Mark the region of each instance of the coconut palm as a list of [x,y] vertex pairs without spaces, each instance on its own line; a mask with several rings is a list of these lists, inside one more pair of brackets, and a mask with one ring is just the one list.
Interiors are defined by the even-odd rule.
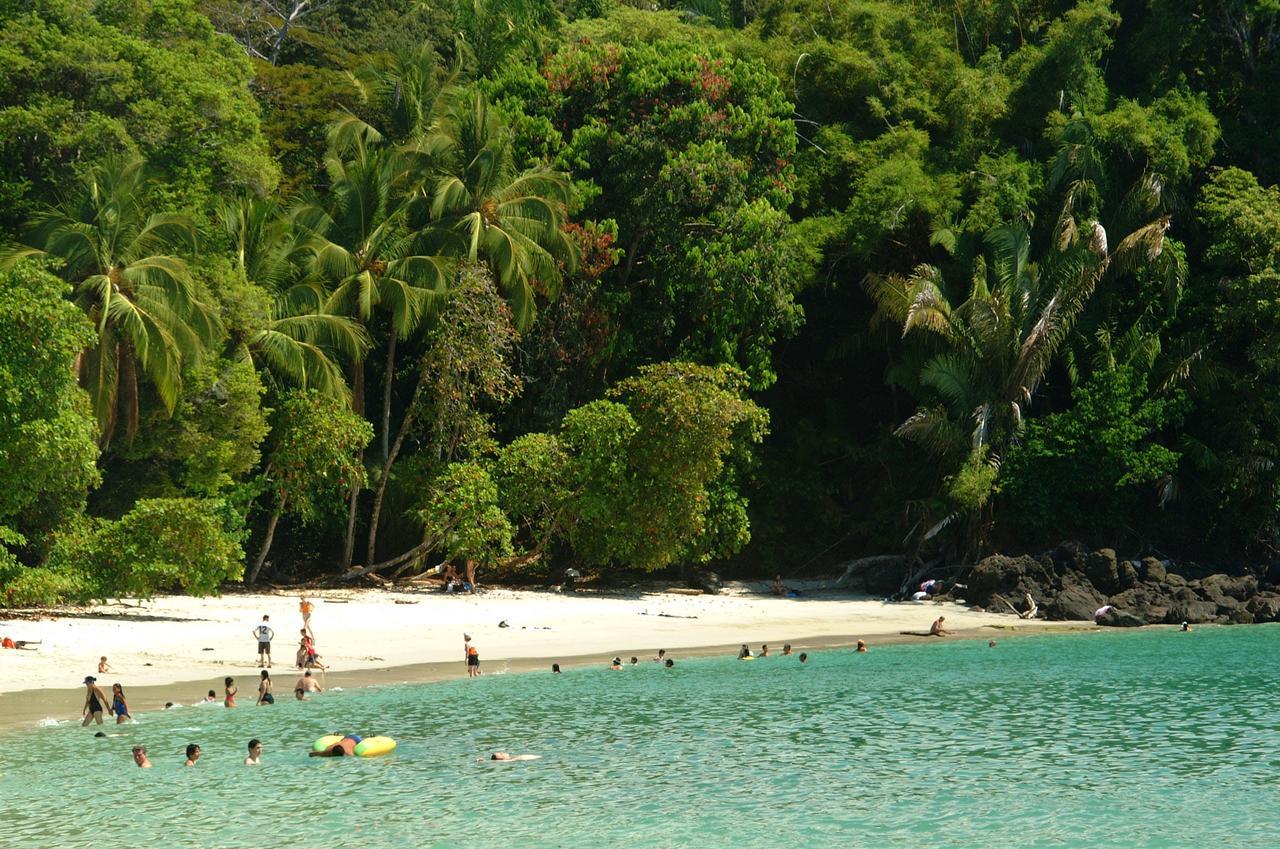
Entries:
[[453,77],[442,73],[437,53],[428,44],[413,48],[401,48],[374,58],[349,75],[372,117],[367,119],[349,113],[335,122],[330,132],[330,144],[336,151],[347,151],[357,141],[417,144],[430,139],[438,132],[446,101],[451,97]]
[[129,441],[135,437],[140,418],[139,369],[149,378],[165,410],[172,413],[180,393],[183,367],[198,361],[220,332],[216,309],[200,300],[185,261],[174,253],[195,250],[195,233],[189,221],[179,214],[147,212],[145,164],[140,158],[117,158],[88,169],[73,194],[34,217],[29,240],[34,247],[9,249],[0,262],[6,265],[24,257],[45,256],[58,262],[58,274],[74,286],[74,299],[90,317],[99,333],[97,342],[78,361],[80,381],[91,395],[104,448],[109,443],[122,417]]
[[1110,252],[1105,231],[1095,220],[1057,242],[1039,263],[1031,261],[1031,241],[1024,225],[997,228],[986,235],[986,255],[976,259],[972,279],[960,295],[951,290],[936,267],[921,264],[909,277],[868,278],[867,287],[882,315],[902,327],[902,336],[921,335],[926,354],[917,376],[922,391],[934,395],[941,403],[922,408],[899,427],[897,433],[960,466],[950,483],[953,510],[925,535],[930,537],[958,515],[984,506],[994,484],[996,468],[1022,424],[1023,417],[1052,361],[1104,275],[1112,268],[1132,268],[1136,262],[1156,260],[1161,251],[1169,219],[1162,218],[1132,232]]
[[450,144],[444,155],[444,172],[431,188],[430,214],[434,226],[423,235],[434,251],[486,263],[512,307],[518,329],[525,330],[532,323],[536,292],[552,295],[558,290],[563,268],[571,268],[576,260],[574,248],[563,228],[567,212],[568,183],[563,175],[540,166],[517,173],[509,136],[481,94],[475,94],[457,104],[445,128]]
[[262,325],[244,340],[244,351],[272,374],[302,389],[312,388],[325,395],[350,402],[350,391],[335,356],[339,354],[351,362],[360,362],[371,343],[363,327],[348,317],[322,312],[327,295],[321,283],[305,275],[304,264],[308,243],[306,234],[295,227],[276,201],[248,196],[220,207],[218,219],[233,248],[235,263],[249,281],[271,294],[270,314],[264,317]]

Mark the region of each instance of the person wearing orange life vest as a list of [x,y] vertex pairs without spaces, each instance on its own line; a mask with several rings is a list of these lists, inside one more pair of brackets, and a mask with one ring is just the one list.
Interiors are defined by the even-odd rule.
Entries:
[[467,647],[467,653],[466,660],[468,672],[468,677],[477,677],[481,675],[480,661],[477,648],[473,645]]

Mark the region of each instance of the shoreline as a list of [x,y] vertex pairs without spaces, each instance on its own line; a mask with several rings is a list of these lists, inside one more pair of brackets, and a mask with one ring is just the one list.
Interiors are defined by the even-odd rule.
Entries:
[[[941,614],[956,638],[1015,633],[1094,628],[1094,623],[1027,621],[1006,613],[978,612],[953,601],[889,602],[859,594],[831,590],[819,582],[794,582],[802,598],[786,599],[770,595],[766,584],[734,584],[718,595],[692,595],[664,590],[609,593],[490,589],[473,596],[426,590],[323,590],[307,594],[316,607],[310,622],[327,672],[316,674],[323,686],[367,686],[404,681],[427,682],[462,676],[463,632],[472,635],[485,670],[531,671],[558,662],[567,667],[604,663],[613,655],[649,657],[663,647],[676,659],[734,652],[745,641],[756,651],[767,642],[777,654],[788,641],[799,651],[850,645],[863,638],[873,646],[937,639],[904,635],[898,632],[925,630]],[[273,659],[277,693],[290,699],[295,678],[294,657],[301,625],[297,592],[259,592],[200,599],[182,596],[161,597],[145,602],[115,602],[28,619],[0,618],[0,636],[41,642],[37,651],[0,650],[0,728],[22,727],[46,718],[75,718],[83,701],[82,678],[93,674],[106,691],[116,681],[124,685],[131,707],[139,713],[161,708],[166,701],[190,704],[212,687],[220,695],[224,676],[234,676],[247,702],[259,675],[253,630],[266,614],[275,633]],[[107,655],[111,671],[97,674],[99,656]]]

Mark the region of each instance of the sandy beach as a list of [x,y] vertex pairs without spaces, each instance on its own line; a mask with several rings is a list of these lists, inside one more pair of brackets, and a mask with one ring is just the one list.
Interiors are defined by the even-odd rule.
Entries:
[[[311,621],[329,685],[355,686],[396,681],[423,681],[462,675],[463,632],[471,633],[486,672],[529,670],[554,660],[571,664],[605,662],[614,654],[649,656],[662,647],[676,657],[727,651],[746,641],[755,651],[765,642],[777,653],[787,641],[800,648],[827,648],[865,639],[872,645],[915,639],[899,632],[925,630],[941,614],[957,637],[1088,626],[1093,623],[1025,621],[1009,614],[976,612],[953,602],[885,602],[859,595],[814,590],[795,600],[773,597],[760,585],[734,585],[719,595],[685,595],[669,592],[610,594],[491,589],[475,595],[369,590],[322,590],[308,596],[316,606]],[[135,711],[153,710],[167,701],[190,702],[230,674],[251,702],[259,667],[253,630],[267,614],[275,633],[272,670],[279,690],[288,693],[297,674],[294,663],[301,625],[298,593],[234,594],[216,598],[163,597],[147,602],[117,602],[36,618],[0,618],[0,636],[40,642],[38,651],[0,651],[0,725],[28,724],[45,718],[64,720],[78,716],[84,675],[96,675],[99,656],[107,655],[112,672],[99,676],[101,684],[124,683]]]

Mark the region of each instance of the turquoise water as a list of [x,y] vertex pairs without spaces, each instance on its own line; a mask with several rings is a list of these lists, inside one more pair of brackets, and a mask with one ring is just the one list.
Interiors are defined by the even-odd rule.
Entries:
[[[1280,626],[1198,630],[1062,635],[1005,640],[995,649],[970,641],[812,653],[805,667],[792,658],[680,660],[670,671],[650,662],[619,673],[597,668],[327,693],[313,702],[182,709],[144,715],[105,741],[76,726],[32,729],[0,737],[0,847],[179,846],[454,847],[733,847],[1273,847],[1280,838]],[[310,741],[331,730],[390,735],[401,741],[397,753],[382,759],[307,759]],[[539,761],[501,764],[480,759],[494,750],[541,753]],[[241,766],[250,736],[266,741],[262,768]],[[200,743],[206,753],[194,770],[181,767],[186,742]],[[132,766],[130,747],[147,744],[155,769]]]

